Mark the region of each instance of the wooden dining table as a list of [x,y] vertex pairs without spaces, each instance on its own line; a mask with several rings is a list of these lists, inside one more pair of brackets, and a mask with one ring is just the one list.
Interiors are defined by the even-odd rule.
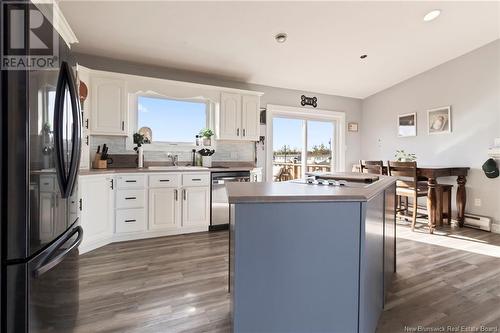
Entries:
[[464,226],[464,218],[466,203],[466,189],[465,187],[467,174],[470,168],[468,167],[442,166],[417,166],[417,172],[418,176],[427,180],[428,190],[427,198],[428,222],[430,232],[433,233],[436,226],[436,221],[442,219],[441,215],[441,211],[437,206],[438,184],[437,179],[443,177],[457,177],[456,205],[457,211],[457,215],[456,219],[460,228]]
[[[417,174],[419,178],[427,181],[428,189],[427,199],[428,223],[430,233],[433,233],[436,227],[436,222],[442,223],[442,213],[441,209],[438,209],[438,196],[439,186],[437,179],[444,177],[457,177],[456,203],[457,213],[456,219],[460,228],[464,226],[464,218],[466,203],[466,189],[465,187],[467,174],[470,169],[469,167],[445,166],[417,166]],[[383,165],[383,173],[387,175],[387,166]],[[359,166],[358,169],[360,171]]]

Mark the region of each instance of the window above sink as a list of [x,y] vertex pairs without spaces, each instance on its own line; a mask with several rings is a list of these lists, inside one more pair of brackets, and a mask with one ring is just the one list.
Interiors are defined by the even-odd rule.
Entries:
[[181,100],[160,97],[138,96],[137,101],[137,131],[145,132],[153,144],[172,144],[191,145],[195,142],[195,137],[201,129],[207,127],[208,119],[208,108],[207,103],[203,101]]

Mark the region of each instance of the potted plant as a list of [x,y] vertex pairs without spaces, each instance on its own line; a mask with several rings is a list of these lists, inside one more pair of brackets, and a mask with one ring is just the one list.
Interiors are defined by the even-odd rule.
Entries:
[[397,161],[402,162],[412,162],[417,160],[416,155],[412,153],[407,153],[403,150],[396,150],[395,157]]
[[214,131],[208,128],[204,128],[206,129],[202,129],[199,134],[202,138],[203,145],[206,146],[211,146],[211,137],[214,136]]
[[146,143],[144,135],[139,133],[135,133],[133,134],[133,138],[134,144],[138,145],[133,149],[138,153],[138,167],[141,168],[143,167],[144,157],[142,144]]

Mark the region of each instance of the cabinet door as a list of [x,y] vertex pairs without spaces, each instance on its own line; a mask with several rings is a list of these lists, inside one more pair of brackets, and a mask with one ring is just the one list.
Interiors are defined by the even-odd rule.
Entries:
[[260,98],[257,96],[242,96],[242,139],[245,140],[258,141],[260,134]]
[[175,229],[180,227],[180,221],[179,196],[178,198],[179,190],[176,188],[155,188],[149,190],[149,229],[152,230]]
[[111,178],[103,176],[101,177],[88,176],[79,178],[80,204],[80,222],[84,232],[84,238],[82,246],[110,236],[113,232],[113,223],[114,202],[111,189]]
[[218,139],[237,140],[241,138],[242,131],[241,124],[241,96],[238,94],[225,93],[221,93],[220,113],[219,118]]
[[89,131],[84,129],[82,132],[81,152],[80,163],[80,169],[89,169],[90,165],[90,135]]
[[185,227],[208,225],[210,220],[210,191],[209,187],[187,187],[182,190],[183,199],[182,220],[182,226]]
[[92,134],[109,135],[127,135],[127,105],[126,86],[125,82],[121,80],[99,77],[93,77],[91,87],[91,98],[92,102],[91,113],[91,130]]

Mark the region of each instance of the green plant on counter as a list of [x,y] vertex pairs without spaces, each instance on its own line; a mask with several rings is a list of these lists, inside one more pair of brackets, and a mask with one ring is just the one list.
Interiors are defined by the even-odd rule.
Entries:
[[133,136],[134,145],[135,144],[138,146],[133,148],[136,152],[139,146],[140,148],[145,142],[146,144],[145,136],[142,134],[138,133],[134,133]]
[[210,138],[213,136],[214,136],[214,131],[212,129],[206,128],[201,130],[200,130],[199,134],[201,137],[209,139]]
[[395,157],[397,161],[402,162],[411,162],[416,161],[417,158],[415,154],[411,153],[407,153],[403,150],[396,150]]

